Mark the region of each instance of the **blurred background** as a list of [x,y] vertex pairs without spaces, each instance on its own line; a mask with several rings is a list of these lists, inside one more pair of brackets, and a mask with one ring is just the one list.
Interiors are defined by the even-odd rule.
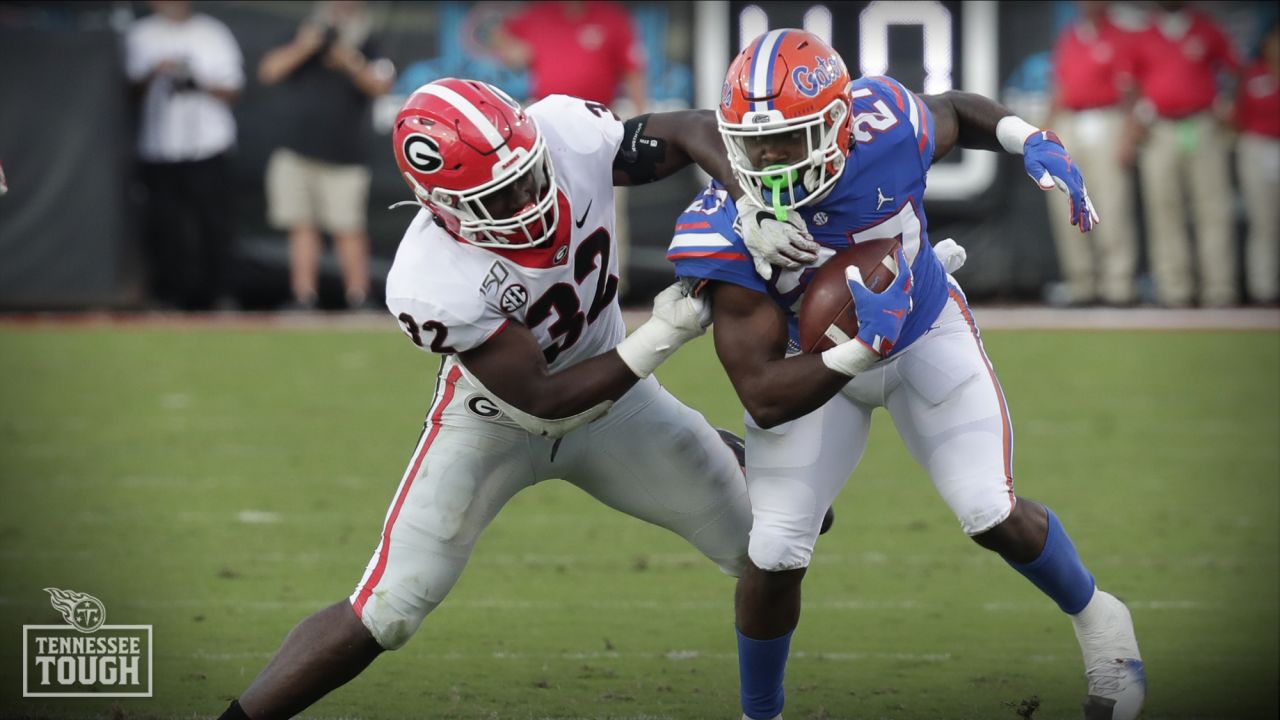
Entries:
[[[1165,3],[985,2],[636,2],[618,3],[418,2],[318,3],[252,2],[0,2],[0,162],[7,191],[0,199],[0,310],[164,309],[237,310],[374,308],[380,305],[383,279],[412,209],[387,207],[410,197],[389,153],[388,126],[407,93],[440,76],[463,76],[494,83],[520,100],[556,90],[557,82],[605,83],[618,114],[716,105],[726,65],[743,44],[771,27],[801,27],[830,38],[855,73],[893,75],[921,93],[959,88],[997,98],[1031,122],[1058,129],[1080,164],[1103,217],[1103,231],[1086,241],[1050,211],[1066,208],[1059,194],[1045,195],[1026,179],[1019,157],[958,150],[931,171],[928,210],[932,240],[953,237],[968,248],[970,261],[958,275],[972,298],[1060,305],[1275,305],[1280,277],[1276,216],[1280,173],[1276,5],[1265,2]],[[631,190],[623,197],[630,240],[624,301],[641,305],[672,276],[664,255],[673,221],[703,181],[692,169],[669,181]],[[591,79],[558,77],[576,63],[594,70]],[[543,27],[563,30],[550,43]]]

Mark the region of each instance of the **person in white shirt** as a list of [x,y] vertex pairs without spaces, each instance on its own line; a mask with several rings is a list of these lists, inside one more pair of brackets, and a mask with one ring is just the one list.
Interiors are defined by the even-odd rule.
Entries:
[[207,309],[224,299],[226,266],[233,235],[228,154],[236,142],[236,125],[230,108],[244,84],[242,52],[226,25],[212,17],[194,12],[187,0],[154,0],[152,14],[133,23],[125,37],[125,72],[137,91],[140,104],[137,150],[147,191],[147,250],[152,293],[157,301],[184,309]]

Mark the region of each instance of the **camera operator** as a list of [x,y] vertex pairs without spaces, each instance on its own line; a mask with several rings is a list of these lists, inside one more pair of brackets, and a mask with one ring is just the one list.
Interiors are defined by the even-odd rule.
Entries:
[[263,85],[276,86],[277,146],[268,163],[265,181],[269,220],[274,227],[288,231],[292,308],[313,310],[318,302],[318,278],[322,250],[321,231],[331,233],[344,282],[347,307],[369,307],[368,240],[365,229],[370,178],[365,139],[372,99],[388,92],[394,80],[394,68],[380,53],[370,37],[371,24],[363,2],[344,0],[318,3],[312,17],[302,24],[292,39],[267,53],[259,65],[258,76]]

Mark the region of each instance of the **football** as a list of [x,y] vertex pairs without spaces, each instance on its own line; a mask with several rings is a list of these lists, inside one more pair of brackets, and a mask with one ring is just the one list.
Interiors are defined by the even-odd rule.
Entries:
[[898,238],[884,238],[857,243],[835,254],[820,267],[809,282],[802,300],[798,318],[799,332],[802,351],[809,353],[821,352],[856,336],[858,327],[853,298],[848,288],[845,276],[845,268],[855,266],[860,270],[866,287],[875,292],[883,292],[897,277],[896,251],[902,245]]

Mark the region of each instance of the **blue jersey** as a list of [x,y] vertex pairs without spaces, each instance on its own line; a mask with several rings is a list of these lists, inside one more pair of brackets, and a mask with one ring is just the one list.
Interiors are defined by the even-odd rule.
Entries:
[[818,263],[797,271],[774,271],[774,277],[767,282],[756,273],[741,237],[732,229],[737,210],[720,184],[712,182],[680,216],[667,257],[675,264],[677,276],[733,283],[769,295],[786,314],[791,333],[792,351],[799,350],[796,316],[805,287],[818,266],[836,252],[854,243],[889,237],[900,238],[914,276],[913,304],[893,353],[903,350],[927,331],[946,303],[947,277],[928,240],[923,203],[926,175],[934,155],[933,120],[923,101],[891,77],[861,78],[852,84],[852,141],[844,172],[826,198],[792,211],[800,213],[814,239],[823,246]]

